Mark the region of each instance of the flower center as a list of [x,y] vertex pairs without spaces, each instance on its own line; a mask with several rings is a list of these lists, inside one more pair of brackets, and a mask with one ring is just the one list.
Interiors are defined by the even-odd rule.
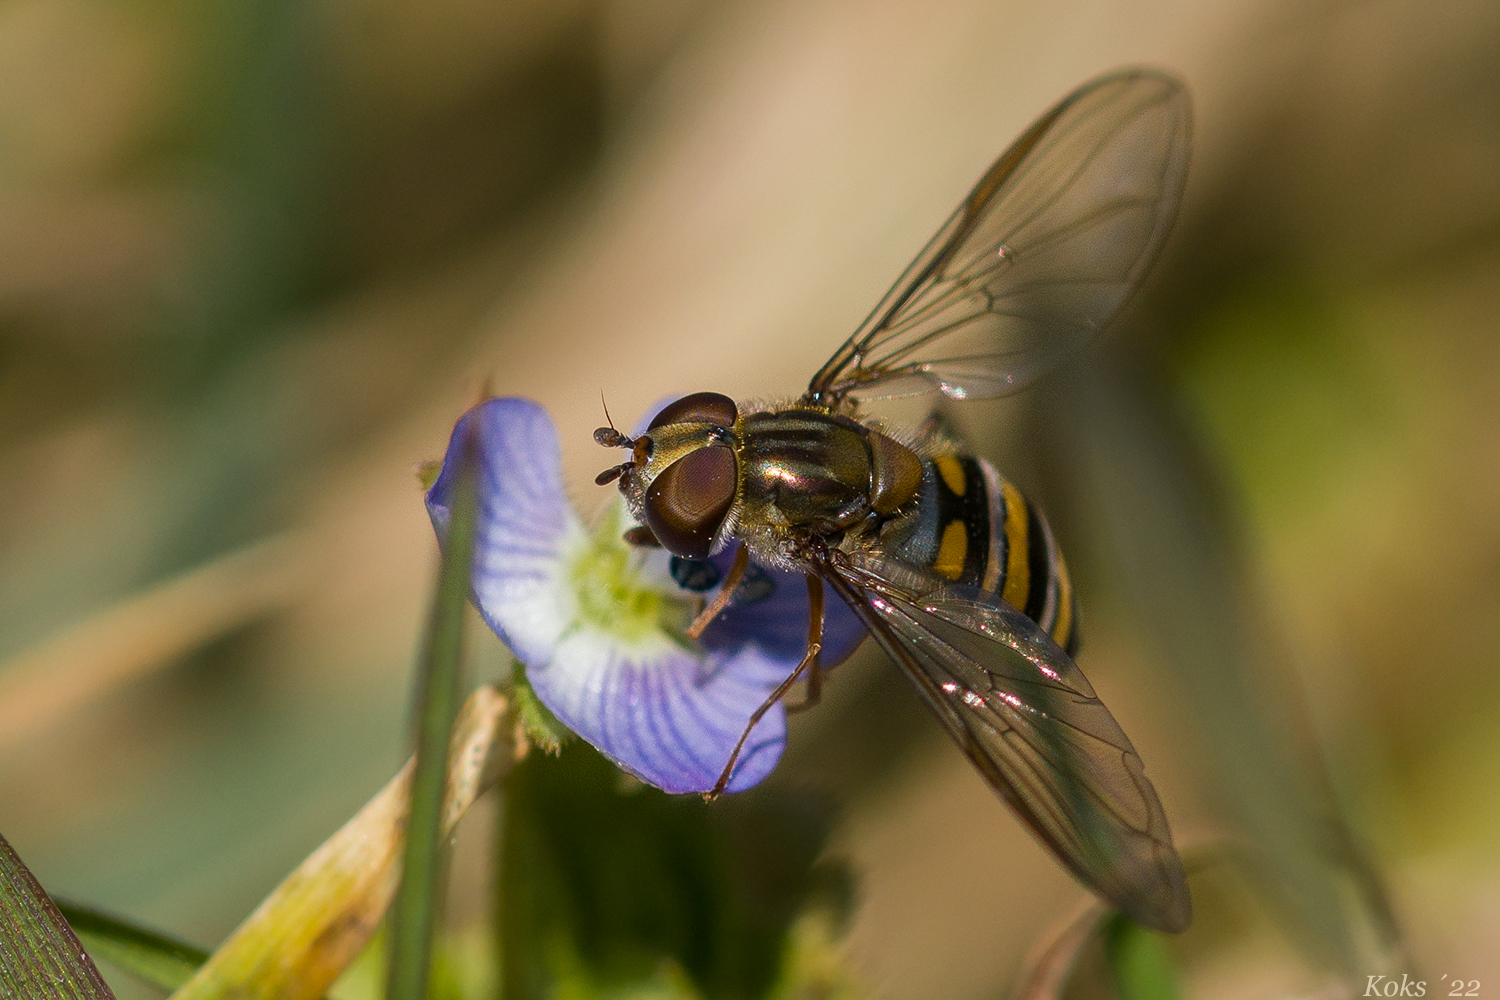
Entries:
[[623,504],[615,502],[608,505],[596,526],[570,560],[569,577],[577,599],[579,620],[628,642],[668,639],[674,642],[691,619],[692,609],[688,602],[664,591],[642,571],[640,553],[623,540],[624,521]]

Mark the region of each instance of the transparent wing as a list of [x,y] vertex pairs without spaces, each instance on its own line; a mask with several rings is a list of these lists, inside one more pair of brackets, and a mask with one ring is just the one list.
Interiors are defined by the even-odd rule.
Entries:
[[954,398],[998,396],[1021,387],[1105,326],[1143,277],[1172,224],[1181,198],[1189,156],[1191,111],[1186,89],[1171,76],[1135,69],[1108,75],[1081,86],[1035,122],[993,165],[866,320],[811,380],[808,398],[824,402],[851,393],[867,397],[907,395],[937,389]]
[[917,688],[942,725],[997,792],[1078,878],[1142,925],[1180,932],[1191,920],[1191,903],[1162,806],[1132,745],[1073,661],[1032,621],[994,595],[974,588],[951,586],[921,570],[885,556],[831,554],[824,575]]

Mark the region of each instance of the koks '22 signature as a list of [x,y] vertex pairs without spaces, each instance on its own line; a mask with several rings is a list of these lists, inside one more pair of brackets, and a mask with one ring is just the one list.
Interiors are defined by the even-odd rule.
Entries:
[[[1402,974],[1399,981],[1392,977],[1377,975],[1370,975],[1363,997],[1426,997],[1427,981],[1412,981],[1407,974]],[[1479,997],[1480,981],[1455,979],[1448,983],[1449,978],[1445,973],[1438,981],[1447,983],[1450,988],[1447,997]]]

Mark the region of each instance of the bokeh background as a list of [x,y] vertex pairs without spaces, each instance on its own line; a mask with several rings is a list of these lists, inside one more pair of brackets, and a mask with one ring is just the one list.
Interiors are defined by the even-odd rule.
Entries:
[[[1000,149],[1042,109],[1083,80],[1122,63],[1163,66],[1189,83],[1198,118],[1185,213],[1149,285],[1102,345],[1022,398],[954,411],[980,448],[1047,505],[1072,561],[1086,614],[1082,665],[1141,748],[1182,842],[1247,835],[1281,872],[1298,872],[1338,814],[1385,883],[1411,952],[1400,970],[1500,984],[1500,336],[1500,6],[1476,2],[921,2],[629,0],[272,0],[6,0],[0,21],[0,828],[47,886],[212,945],[396,769],[406,749],[405,701],[436,555],[414,470],[442,452],[452,421],[484,391],[536,397],[559,421],[574,497],[595,506],[601,390],[620,422],[669,392],[711,388],[742,398],[796,394]],[[1001,997],[1034,937],[1084,898],[945,741],[879,654],[865,653],[836,672],[824,708],[797,718],[776,787],[825,796],[838,811],[832,851],[856,876],[848,966],[877,996]],[[1205,996],[1269,996],[1312,987],[1268,958],[1285,944],[1246,945],[1222,948],[1190,984]],[[483,921],[491,805],[465,822],[451,903],[456,926]],[[1310,874],[1273,919],[1294,939],[1351,911]],[[504,652],[475,631],[477,671],[498,670]]]

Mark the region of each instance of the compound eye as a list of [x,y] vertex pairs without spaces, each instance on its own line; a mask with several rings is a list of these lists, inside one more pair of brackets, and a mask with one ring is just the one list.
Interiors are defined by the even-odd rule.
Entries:
[[737,493],[737,466],[734,452],[729,448],[710,446],[695,450],[672,464],[655,477],[646,493],[642,511],[647,525],[664,547],[676,555],[691,559],[704,559],[709,555],[714,537],[728,514]]
[[706,423],[726,428],[732,428],[737,420],[737,407],[733,400],[721,394],[710,392],[699,392],[684,397],[664,407],[651,421],[648,430],[674,423]]

